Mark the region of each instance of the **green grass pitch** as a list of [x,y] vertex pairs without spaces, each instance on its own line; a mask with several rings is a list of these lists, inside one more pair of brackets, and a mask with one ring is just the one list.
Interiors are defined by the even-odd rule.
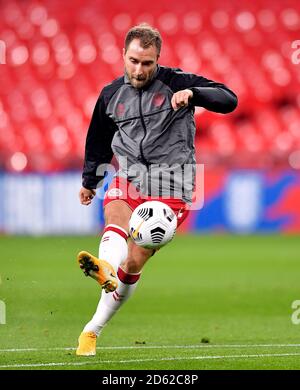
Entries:
[[292,302],[300,299],[300,241],[298,236],[191,236],[178,237],[151,259],[145,267],[135,295],[128,301],[106,327],[98,340],[97,357],[75,357],[78,336],[84,325],[91,317],[98,301],[100,291],[97,284],[93,279],[85,277],[75,262],[76,253],[80,250],[88,250],[95,254],[98,250],[98,237],[50,237],[44,238],[0,237],[1,258],[0,263],[0,299],[6,305],[6,324],[0,324],[0,369],[130,369],[300,369],[300,326],[292,323]]

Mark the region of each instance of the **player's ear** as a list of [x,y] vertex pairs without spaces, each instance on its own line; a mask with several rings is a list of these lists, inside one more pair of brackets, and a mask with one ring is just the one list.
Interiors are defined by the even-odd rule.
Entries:
[[124,47],[122,50],[122,55],[124,60],[125,60],[125,56],[126,52]]

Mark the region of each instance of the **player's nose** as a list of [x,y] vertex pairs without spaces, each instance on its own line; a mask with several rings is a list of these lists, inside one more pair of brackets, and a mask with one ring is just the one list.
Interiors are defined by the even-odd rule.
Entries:
[[143,71],[142,66],[141,64],[137,64],[135,68],[135,72],[134,72],[137,78],[138,77],[142,77],[143,75]]

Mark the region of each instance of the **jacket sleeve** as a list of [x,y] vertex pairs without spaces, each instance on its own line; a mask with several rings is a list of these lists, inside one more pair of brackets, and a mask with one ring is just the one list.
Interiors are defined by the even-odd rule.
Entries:
[[171,83],[170,87],[174,90],[174,92],[185,89],[190,89],[193,93],[193,97],[191,100],[192,105],[206,108],[208,110],[223,114],[231,112],[237,107],[238,100],[237,97],[228,87],[221,83],[216,82],[194,74],[189,73],[185,73],[179,69],[172,69]]
[[84,164],[82,178],[82,186],[89,189],[95,189],[99,183],[103,178],[103,176],[97,176],[97,168],[102,164],[110,163],[113,156],[113,153],[111,147],[111,143],[117,126],[114,123],[105,113],[105,103],[102,95],[100,95],[95,106],[86,139]]

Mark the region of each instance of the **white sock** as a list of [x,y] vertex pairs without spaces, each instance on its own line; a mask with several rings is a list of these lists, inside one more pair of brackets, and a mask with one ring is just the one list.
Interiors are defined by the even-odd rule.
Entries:
[[99,252],[99,258],[108,261],[114,268],[117,272],[118,282],[118,288],[112,293],[108,293],[102,292],[102,294],[95,313],[91,321],[86,324],[83,331],[86,332],[94,332],[98,336],[103,328],[121,306],[133,293],[137,285],[140,274],[130,274],[123,271],[119,266],[127,257],[128,252],[127,241],[128,234],[123,229],[116,225],[108,225],[105,229],[100,245]]
[[117,272],[119,265],[127,258],[128,254],[128,248],[127,243],[128,235],[126,231],[122,228],[116,225],[111,224],[106,226],[99,247],[99,259],[102,259],[110,263],[114,268],[116,273]]
[[84,327],[84,332],[92,331],[98,336],[106,324],[133,293],[137,287],[138,281],[140,277],[140,273],[136,274],[130,274],[125,272],[119,267],[117,275],[118,275],[118,288],[112,293],[107,293],[107,294],[103,292],[96,311],[91,321]]

